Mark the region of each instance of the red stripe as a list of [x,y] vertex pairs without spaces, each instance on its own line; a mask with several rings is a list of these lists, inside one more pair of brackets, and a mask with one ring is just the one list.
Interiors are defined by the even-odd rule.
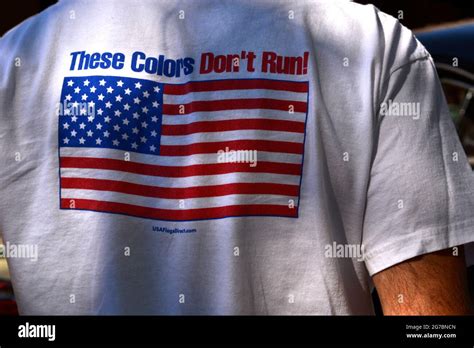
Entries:
[[300,122],[283,120],[261,119],[235,119],[233,120],[211,121],[196,122],[182,125],[163,125],[161,131],[161,135],[186,135],[204,132],[217,132],[239,130],[260,130],[279,131],[300,133],[304,133],[304,129],[305,125],[304,122]]
[[185,199],[207,197],[223,196],[235,194],[265,194],[291,196],[298,196],[298,186],[294,185],[263,183],[237,183],[221,185],[177,188],[158,187],[111,180],[106,180],[82,178],[75,178],[61,177],[61,188],[74,189],[83,189],[105,191],[111,191],[148,197],[172,199]]
[[302,154],[303,152],[303,144],[299,143],[278,141],[256,140],[236,140],[234,141],[202,143],[197,143],[186,145],[164,145],[160,146],[160,155],[165,156],[187,156],[195,154],[215,153],[228,147],[231,150],[252,150],[281,153]]
[[250,167],[249,163],[222,163],[202,164],[186,166],[166,166],[154,165],[114,159],[81,157],[60,157],[61,168],[82,168],[97,169],[114,170],[138,174],[165,177],[185,177],[205,175],[214,175],[238,172],[259,173],[272,173],[277,174],[300,175],[301,171],[301,164],[296,164],[269,162],[258,162],[258,166]]
[[[69,198],[61,198],[61,208],[66,209],[82,209],[130,215],[138,217],[177,221],[203,219],[221,218],[235,216],[267,215],[276,216],[297,217],[297,207],[290,208],[284,205],[236,205],[210,208],[206,208],[186,210],[175,210],[151,208],[121,203]],[[75,208],[70,208],[73,203]]]
[[279,90],[293,92],[308,92],[308,82],[294,82],[288,81],[268,80],[250,79],[248,80],[228,80],[206,81],[195,81],[184,84],[166,84],[164,87],[164,94],[177,95],[181,95],[193,92],[199,92],[223,90],[239,90],[260,89]]
[[168,115],[183,115],[195,112],[202,112],[241,109],[268,109],[290,111],[290,107],[291,105],[294,112],[299,112],[306,113],[307,106],[306,102],[284,100],[264,98],[257,98],[253,99],[230,99],[207,101],[195,101],[185,104],[163,104],[163,114]]

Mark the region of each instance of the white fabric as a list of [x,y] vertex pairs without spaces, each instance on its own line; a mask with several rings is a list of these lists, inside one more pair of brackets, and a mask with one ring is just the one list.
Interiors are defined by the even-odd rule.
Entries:
[[[0,230],[7,243],[38,246],[38,261],[13,257],[8,260],[21,314],[372,314],[369,276],[415,256],[474,241],[474,182],[450,117],[430,56],[410,32],[396,20],[371,6],[363,6],[344,1],[182,0],[175,1],[143,0],[63,1],[20,25],[0,39]],[[174,222],[86,210],[59,209],[58,116],[54,113],[65,77],[93,75],[122,76],[169,83],[236,78],[267,78],[309,82],[309,102],[298,218],[260,216]],[[199,74],[199,58],[202,53],[229,54],[245,51],[272,51],[285,56],[298,56],[310,51],[307,75],[286,75],[261,72],[258,63],[254,72]],[[149,57],[196,58],[194,73],[177,78],[131,71],[130,56],[138,50]],[[251,180],[280,180],[268,174],[228,174],[219,178],[169,179],[125,172],[124,177],[137,184],[182,185]],[[124,69],[70,70],[72,52],[122,52],[126,58]],[[384,116],[379,113],[382,103],[419,103],[420,113],[409,116]],[[364,245],[365,262],[355,257],[327,257],[332,245]],[[93,197],[154,205],[153,199],[96,190]],[[62,168],[63,172],[80,177],[82,171],[96,172],[99,178],[108,179],[119,176],[107,170]],[[271,158],[292,164],[300,162],[299,154],[282,155],[262,152],[262,161]],[[166,124],[194,122],[207,118],[203,111],[186,118],[168,120]],[[272,118],[305,120],[301,114],[276,111],[267,116]],[[239,115],[233,111],[218,113],[217,119],[230,120]],[[247,97],[250,92],[226,92],[232,98]],[[286,132],[282,138],[293,141],[301,135]],[[241,196],[234,198],[250,205],[253,198]],[[212,139],[226,139],[226,132],[212,134]],[[193,155],[199,161],[208,162],[206,155]],[[196,135],[179,137],[185,144]],[[291,176],[279,179],[298,184]],[[223,195],[217,202],[234,199]],[[165,233],[177,229],[188,233]],[[252,131],[239,136],[252,137]]]

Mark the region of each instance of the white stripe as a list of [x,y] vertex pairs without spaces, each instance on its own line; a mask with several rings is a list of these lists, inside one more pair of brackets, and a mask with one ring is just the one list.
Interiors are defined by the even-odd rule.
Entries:
[[132,183],[160,187],[180,188],[189,187],[197,187],[229,184],[234,183],[269,183],[278,184],[299,185],[300,179],[300,175],[293,175],[262,173],[233,173],[213,175],[194,176],[178,178],[164,177],[159,177],[111,170],[80,168],[61,168],[61,177],[78,178],[84,178],[108,180],[122,181]]
[[197,133],[180,136],[161,136],[161,145],[187,145],[196,143],[211,142],[224,142],[236,140],[266,140],[299,143],[303,143],[304,137],[304,133],[298,133],[277,131],[255,130],[238,130],[234,131],[213,132],[207,133]]
[[169,199],[146,197],[116,192],[90,190],[72,189],[61,189],[61,199],[87,199],[136,205],[146,207],[162,209],[182,210],[219,207],[234,205],[268,204],[277,205],[288,206],[290,201],[297,202],[297,197],[276,195],[233,195],[213,197],[182,199]]
[[[198,154],[186,156],[162,156],[143,154],[136,152],[129,152],[121,150],[112,149],[92,148],[66,147],[60,147],[60,157],[76,157],[99,158],[106,158],[120,160],[127,160],[133,162],[156,165],[171,166],[187,166],[199,164],[208,164],[217,163],[218,153],[204,154]],[[289,163],[296,164],[301,164],[302,160],[302,155],[298,154],[293,154],[259,151],[257,153],[257,167],[258,161],[263,162]]]
[[224,120],[247,119],[262,119],[285,120],[301,122],[305,122],[306,114],[298,112],[290,113],[288,111],[276,110],[267,110],[260,109],[256,110],[228,110],[204,112],[196,112],[185,115],[163,115],[162,123],[167,125],[180,124],[186,124],[203,121],[219,121]]
[[195,101],[207,101],[231,99],[248,99],[261,98],[274,99],[299,102],[307,102],[307,92],[291,92],[275,90],[261,89],[249,89],[247,90],[224,90],[200,92],[191,92],[187,94],[181,95],[163,94],[163,104],[186,104]]

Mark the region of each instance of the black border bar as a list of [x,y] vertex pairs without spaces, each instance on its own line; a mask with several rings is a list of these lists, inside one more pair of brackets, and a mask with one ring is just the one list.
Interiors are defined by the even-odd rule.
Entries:
[[[427,345],[431,346],[439,344],[474,346],[474,317],[415,317],[327,316],[85,316],[21,316],[19,317],[0,317],[0,347],[5,348],[18,345],[52,346],[60,344],[128,344],[132,345],[155,344],[184,344],[188,345],[205,344],[286,344],[290,345],[313,344],[390,344]],[[51,342],[46,338],[18,338],[20,325],[55,325],[55,340]],[[424,337],[408,338],[407,334],[420,334]],[[433,337],[445,334],[450,337]]]

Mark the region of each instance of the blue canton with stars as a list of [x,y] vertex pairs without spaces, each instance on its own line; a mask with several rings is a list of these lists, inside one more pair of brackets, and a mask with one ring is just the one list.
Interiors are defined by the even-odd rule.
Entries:
[[109,148],[148,154],[159,154],[162,118],[163,84],[148,80],[111,76],[88,76],[84,77],[65,77],[61,95],[61,105],[59,109],[59,137],[60,147],[80,147]]

